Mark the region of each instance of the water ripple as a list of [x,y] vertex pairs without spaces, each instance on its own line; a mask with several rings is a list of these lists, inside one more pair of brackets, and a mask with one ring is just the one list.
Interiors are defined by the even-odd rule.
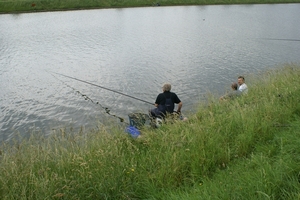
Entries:
[[17,15],[0,15],[0,103],[1,107],[0,126],[0,141],[9,140],[19,133],[26,138],[33,130],[40,131],[47,135],[58,129],[65,127],[81,128],[79,127],[93,128],[99,123],[119,120],[107,114],[105,107],[114,115],[127,119],[127,114],[136,111],[146,112],[152,105],[103,89],[60,76],[52,76],[49,71],[60,73],[96,84],[153,103],[164,82],[171,82],[173,91],[177,93],[184,104],[183,112],[193,112],[194,106],[210,91],[222,94],[238,76],[258,71],[281,63],[292,62],[299,62],[299,44],[290,41],[258,39],[259,38],[286,38],[299,39],[300,26],[297,20],[300,16],[298,4],[283,5],[223,6],[198,6],[96,10],[64,12],[34,13]]

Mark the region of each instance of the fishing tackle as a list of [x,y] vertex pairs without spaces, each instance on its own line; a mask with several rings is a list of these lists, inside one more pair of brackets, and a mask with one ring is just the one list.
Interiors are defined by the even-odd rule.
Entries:
[[300,39],[288,39],[274,38],[262,38],[260,39],[269,40],[276,40],[281,41],[279,40],[284,41],[292,41],[293,42],[298,41],[299,43]]
[[121,121],[119,122],[123,122],[125,123],[123,118],[118,116],[114,114],[111,114],[109,108],[103,106],[98,102],[94,102],[91,98],[90,99],[87,95],[83,94],[79,91],[72,87],[56,77],[52,74],[53,77],[60,81],[68,87],[75,91],[84,98],[84,99],[89,101],[96,105],[100,106],[101,108],[105,110],[105,113],[109,115],[119,119]]
[[76,78],[62,74],[54,72],[49,72],[52,73],[62,76],[78,81],[91,85],[107,90],[112,92],[117,93],[121,95],[126,96],[133,99],[141,101],[145,103],[147,103],[153,105],[153,103],[146,101],[142,99],[137,98],[126,94],[124,93],[119,92],[105,87],[92,83]]

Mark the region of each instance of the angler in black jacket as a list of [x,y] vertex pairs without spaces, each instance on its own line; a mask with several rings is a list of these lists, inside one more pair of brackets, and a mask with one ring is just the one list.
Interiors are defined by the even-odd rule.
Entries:
[[158,95],[154,104],[156,108],[150,110],[150,115],[153,117],[158,117],[162,118],[168,113],[172,113],[176,111],[174,111],[175,105],[173,104],[178,104],[178,107],[176,112],[179,113],[181,112],[182,104],[181,100],[178,97],[175,93],[171,92],[170,93],[171,87],[172,86],[168,83],[165,83],[162,88],[163,92]]

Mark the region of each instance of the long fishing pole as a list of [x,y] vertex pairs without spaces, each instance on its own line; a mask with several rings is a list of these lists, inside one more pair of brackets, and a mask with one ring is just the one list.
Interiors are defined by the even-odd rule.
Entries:
[[111,114],[109,108],[103,106],[98,102],[94,102],[91,98],[90,99],[87,95],[83,94],[79,91],[67,84],[61,80],[57,78],[57,77],[52,74],[52,76],[56,79],[60,81],[68,87],[72,89],[82,96],[84,99],[89,101],[94,104],[99,106],[106,111],[105,112],[105,113],[111,116],[119,119],[121,121],[119,122],[123,122],[126,123],[123,118],[118,116],[114,114]]
[[300,39],[286,39],[282,38],[284,39],[278,38],[261,38],[259,39],[268,40],[272,40],[285,41],[292,41],[293,42],[298,41],[299,43]]
[[123,93],[107,88],[96,84],[85,81],[77,78],[62,74],[54,72],[50,72],[61,76],[62,76],[78,81],[91,85],[107,90],[112,92],[117,93],[121,95],[126,96],[133,99],[137,100],[153,105],[153,103],[137,98]]

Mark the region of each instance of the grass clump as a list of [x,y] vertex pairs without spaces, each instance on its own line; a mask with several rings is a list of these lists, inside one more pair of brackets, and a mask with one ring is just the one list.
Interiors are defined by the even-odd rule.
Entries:
[[297,87],[300,83],[300,66],[291,64],[247,79],[249,93],[233,100],[219,102],[217,98],[210,98],[208,104],[200,104],[197,113],[189,117],[189,121],[163,125],[158,129],[143,129],[141,138],[134,139],[125,134],[123,130],[114,130],[109,133],[105,129],[86,133],[75,133],[64,130],[47,138],[35,136],[12,145],[2,144],[1,149],[0,178],[0,199],[7,199],[277,199],[300,199],[300,154],[299,145],[300,107],[299,103],[300,91]]

